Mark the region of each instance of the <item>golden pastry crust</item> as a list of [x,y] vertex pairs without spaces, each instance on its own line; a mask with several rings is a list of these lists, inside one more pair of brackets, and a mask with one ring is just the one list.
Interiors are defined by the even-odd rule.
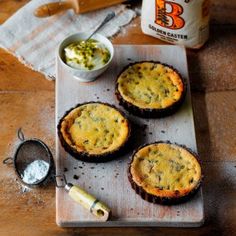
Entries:
[[133,156],[133,158],[129,168],[129,178],[132,184],[141,189],[141,193],[145,192],[145,193],[154,198],[159,198],[159,204],[164,199],[166,203],[176,202],[182,198],[187,196],[193,193],[193,191],[197,190],[200,184],[202,177],[201,168],[199,163],[195,156],[192,152],[181,146],[174,144],[162,142],[158,142],[153,144],[147,145],[139,149]]
[[[140,62],[129,65],[125,68],[118,77],[116,85],[116,93],[117,97],[120,102],[124,107],[132,112],[135,111],[131,108],[136,108],[136,114],[142,116],[142,113],[145,117],[145,112],[151,114],[156,112],[156,116],[166,116],[165,111],[176,106],[181,105],[178,103],[182,103],[185,93],[185,85],[183,80],[181,76],[177,71],[177,70],[168,65],[157,62]],[[157,110],[159,112],[157,115]]]
[[101,103],[97,102],[91,102],[89,103],[81,104],[69,111],[61,120],[58,127],[59,131],[59,137],[63,144],[72,149],[78,154],[85,154],[90,157],[94,156],[98,157],[113,153],[121,148],[127,141],[129,137],[130,132],[130,128],[128,120],[114,107],[108,104]]

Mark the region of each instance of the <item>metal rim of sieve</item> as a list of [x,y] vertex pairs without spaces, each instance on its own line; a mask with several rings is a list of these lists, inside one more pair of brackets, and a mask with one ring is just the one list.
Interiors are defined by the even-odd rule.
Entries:
[[[54,166],[53,157],[51,152],[47,145],[42,141],[39,139],[33,138],[25,140],[24,135],[21,129],[22,128],[20,128],[17,133],[18,137],[21,141],[21,142],[16,149],[15,153],[14,153],[13,157],[9,157],[3,160],[3,164],[13,164],[15,172],[17,175],[17,176],[24,185],[31,187],[36,187],[42,185],[48,178],[52,171]],[[23,181],[22,174],[21,176],[22,173],[17,165],[17,160],[19,156],[20,155],[18,155],[22,147],[24,147],[24,145],[29,145],[32,143],[33,145],[38,144],[44,149],[47,157],[47,160],[46,160],[49,165],[48,171],[47,172],[43,178],[33,183],[28,183]]]

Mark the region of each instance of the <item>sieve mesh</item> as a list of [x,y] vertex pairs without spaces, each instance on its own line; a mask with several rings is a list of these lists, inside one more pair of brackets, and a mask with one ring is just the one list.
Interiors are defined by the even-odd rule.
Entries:
[[[20,144],[15,155],[15,168],[17,173],[20,178],[22,178],[24,171],[29,164],[36,160],[42,160],[48,163],[50,167],[51,161],[51,156],[48,150],[45,146],[40,140],[33,139],[31,140],[27,140]],[[38,181],[33,184],[37,184],[45,179],[48,174],[49,170],[48,171],[45,177]]]
[[[8,157],[3,160],[3,164],[9,165],[13,164],[16,173],[20,180],[26,185],[30,187],[35,187],[48,184],[52,180],[56,181],[54,177],[55,173],[55,168],[54,164],[53,157],[48,147],[45,143],[38,139],[27,139],[26,141],[24,135],[20,127],[17,133],[18,138],[21,142],[17,148],[13,157]],[[48,165],[47,169],[39,169],[39,173],[37,168],[42,168],[37,166],[39,162],[34,161],[43,161],[39,163],[42,163],[46,162]],[[29,183],[25,182],[24,174],[26,174],[26,179],[29,180]],[[38,163],[35,165],[33,164]]]

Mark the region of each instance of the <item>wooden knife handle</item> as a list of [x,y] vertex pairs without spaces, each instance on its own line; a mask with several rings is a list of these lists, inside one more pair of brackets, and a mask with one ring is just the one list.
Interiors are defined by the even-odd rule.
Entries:
[[34,11],[34,15],[37,17],[46,17],[54,15],[58,13],[69,9],[73,9],[73,6],[71,2],[53,2],[55,3],[51,3],[45,4],[39,7]]
[[103,203],[102,202],[97,200],[95,197],[88,193],[84,190],[79,187],[74,185],[69,184],[67,185],[69,189],[68,191],[70,197],[75,201],[80,204],[85,208],[89,210],[91,213],[97,217],[102,221],[107,221],[109,218],[111,214],[111,210]]

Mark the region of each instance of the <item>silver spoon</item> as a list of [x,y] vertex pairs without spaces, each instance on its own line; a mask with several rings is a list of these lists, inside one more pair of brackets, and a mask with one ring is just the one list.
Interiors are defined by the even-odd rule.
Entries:
[[115,13],[113,12],[111,12],[111,14],[110,12],[102,22],[90,36],[85,40],[83,41],[86,42],[87,41],[99,30],[108,22],[113,18],[115,17]]

